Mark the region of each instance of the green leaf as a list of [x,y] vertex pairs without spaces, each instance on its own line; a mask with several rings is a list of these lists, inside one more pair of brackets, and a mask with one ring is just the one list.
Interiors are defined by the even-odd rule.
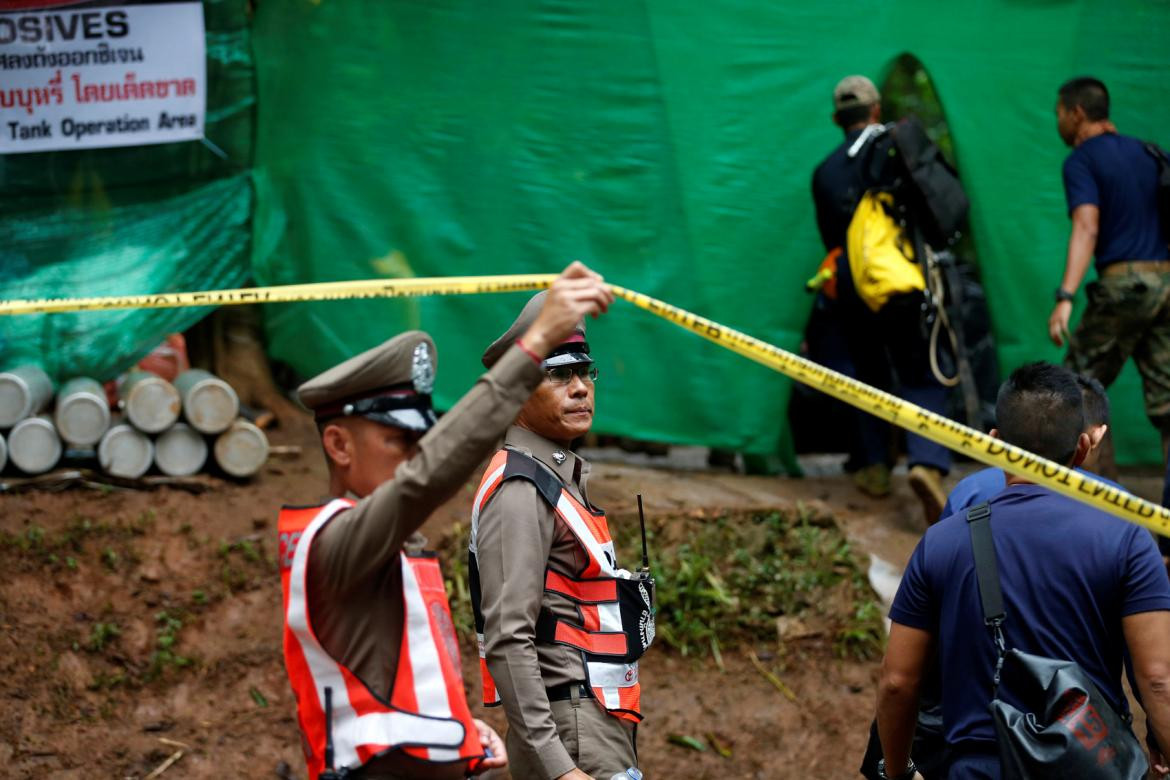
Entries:
[[709,732],[705,735],[708,741],[716,752],[723,758],[732,758],[732,751],[731,747],[725,744],[718,739],[714,733]]
[[699,752],[705,752],[707,748],[703,742],[693,737],[686,735],[672,734],[668,736],[668,742],[675,745]]

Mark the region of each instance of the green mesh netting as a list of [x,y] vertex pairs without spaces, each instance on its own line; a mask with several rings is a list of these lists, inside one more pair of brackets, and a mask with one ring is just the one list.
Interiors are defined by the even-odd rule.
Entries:
[[[205,141],[121,148],[0,155],[0,298],[119,295],[241,286],[248,279],[253,199],[250,174],[255,116],[255,85],[250,22],[245,0],[207,0],[204,4],[208,91]],[[37,362],[59,380],[78,375],[110,379],[162,341],[167,333],[185,329],[207,313],[207,309],[155,309],[151,310],[0,317],[0,368]]]

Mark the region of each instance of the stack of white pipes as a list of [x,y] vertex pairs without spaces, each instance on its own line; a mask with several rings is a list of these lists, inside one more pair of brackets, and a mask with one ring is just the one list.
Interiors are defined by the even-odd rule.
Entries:
[[135,370],[126,375],[118,387],[118,414],[112,414],[103,385],[89,377],[68,379],[57,391],[54,415],[45,414],[54,399],[53,382],[40,367],[29,365],[0,372],[0,429],[8,429],[7,441],[0,433],[0,470],[8,461],[25,474],[43,474],[56,466],[64,453],[83,458],[90,451],[104,472],[123,478],[140,478],[153,467],[167,476],[189,476],[207,466],[209,452],[222,473],[241,479],[256,474],[267,460],[269,447],[265,432],[239,416],[238,395],[227,382],[202,369],[191,369],[177,376],[173,384],[149,371]]

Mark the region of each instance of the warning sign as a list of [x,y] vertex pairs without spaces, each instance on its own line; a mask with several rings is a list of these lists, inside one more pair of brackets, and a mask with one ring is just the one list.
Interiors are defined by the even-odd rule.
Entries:
[[26,9],[0,13],[0,153],[11,153],[153,144],[201,139],[203,134],[206,93],[205,40],[201,2],[154,3],[117,6],[18,0],[3,7],[22,6]]

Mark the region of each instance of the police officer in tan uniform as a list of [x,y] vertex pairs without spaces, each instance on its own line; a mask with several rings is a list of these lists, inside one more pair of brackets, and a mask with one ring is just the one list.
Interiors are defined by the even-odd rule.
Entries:
[[[453,496],[491,452],[532,391],[546,378],[539,363],[585,316],[602,314],[614,298],[599,276],[575,262],[557,278],[536,318],[502,350],[497,362],[440,421],[436,421],[429,396],[434,370],[434,345],[424,332],[408,332],[338,365],[299,387],[299,398],[316,416],[329,471],[331,496],[357,496],[356,503],[331,517],[311,538],[303,575],[306,609],[312,616],[312,631],[326,658],[346,668],[380,700],[390,703],[404,646],[403,548],[434,510]],[[430,764],[398,750],[369,759],[361,766],[361,777],[461,777],[469,767],[459,762]],[[470,768],[477,771],[505,765],[506,757],[499,736],[477,720],[481,742],[494,756]],[[324,749],[319,733],[302,735],[312,777],[313,756]],[[282,568],[296,560],[296,538],[282,533]],[[286,615],[286,663],[296,691],[300,656],[289,656],[289,619]],[[320,711],[321,702],[307,703],[298,692],[298,715],[304,731],[309,706]]]
[[[542,363],[547,376],[506,432],[505,446],[490,463],[473,506],[471,550],[472,596],[477,615],[486,703],[501,702],[508,718],[507,746],[513,777],[539,780],[626,777],[639,777],[635,744],[636,723],[640,721],[636,663],[588,664],[579,644],[563,641],[549,626],[558,623],[573,636],[576,627],[597,630],[597,607],[585,602],[581,607],[557,591],[550,581],[580,576],[585,583],[601,569],[625,578],[628,572],[612,573],[617,566],[607,528],[598,540],[572,530],[572,524],[589,515],[594,530],[606,525],[602,513],[590,504],[587,489],[590,465],[570,449],[571,442],[587,433],[593,420],[595,371],[582,324]],[[532,323],[543,301],[540,293],[529,302],[512,326],[485,351],[483,363],[498,366],[511,342]],[[648,636],[637,637],[637,626],[629,634],[638,656],[653,636],[652,617]],[[618,671],[617,688],[605,688],[606,669]],[[508,478],[518,468],[524,478]],[[650,597],[642,590],[650,616]]]

